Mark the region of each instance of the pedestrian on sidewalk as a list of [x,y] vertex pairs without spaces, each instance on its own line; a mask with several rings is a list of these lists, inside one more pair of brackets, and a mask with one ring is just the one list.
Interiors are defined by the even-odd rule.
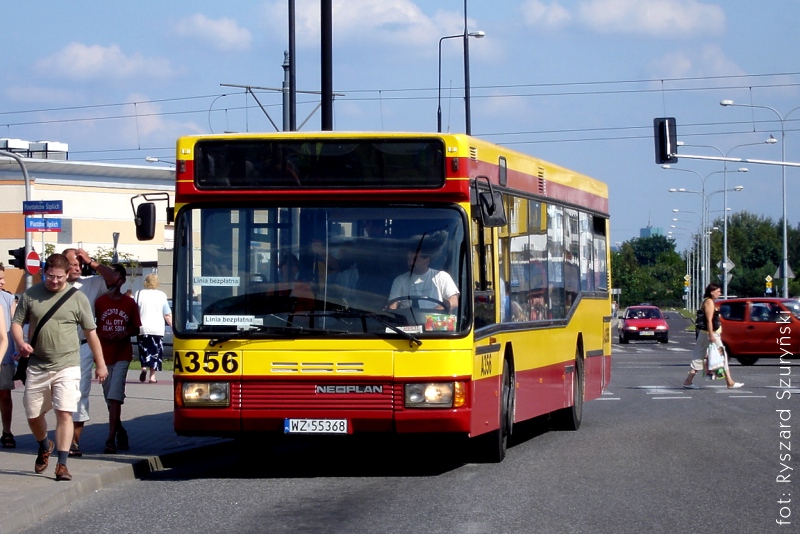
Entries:
[[[710,345],[722,346],[721,335],[722,330],[719,310],[714,301],[721,296],[721,287],[715,283],[711,283],[706,287],[701,306],[698,310],[695,323],[696,339],[694,358],[690,364],[690,370],[682,386],[687,389],[698,389],[697,385],[693,384],[693,380],[698,371],[706,373],[708,368],[706,357],[707,351]],[[724,371],[728,389],[740,388],[745,384],[734,381],[731,376],[726,356]]]
[[144,278],[144,289],[137,292],[135,300],[139,308],[141,323],[140,335],[138,336],[139,356],[142,369],[139,378],[140,382],[147,382],[149,373],[149,383],[157,383],[156,372],[162,370],[164,352],[162,340],[165,333],[165,325],[172,326],[172,315],[166,294],[159,289],[159,282],[157,274],[151,273]]
[[4,448],[16,448],[16,443],[11,428],[13,409],[13,402],[11,392],[15,388],[14,384],[15,364],[14,356],[16,351],[10,332],[11,322],[16,305],[15,297],[4,289],[5,283],[5,266],[0,262],[0,309],[3,313],[4,320],[0,321],[0,328],[5,334],[7,342],[6,349],[0,351],[0,419],[2,423],[2,434],[0,438],[0,444]]
[[127,271],[121,264],[114,264],[110,267],[119,275],[119,279],[109,292],[99,297],[95,304],[95,309],[98,326],[98,335],[103,351],[104,360],[108,369],[108,377],[103,383],[103,391],[109,414],[109,431],[104,450],[105,454],[113,454],[120,450],[129,450],[128,432],[123,428],[121,418],[122,407],[124,403],[126,378],[132,357],[132,346],[129,338],[138,334],[141,323],[137,304],[131,297],[121,292],[121,288],[126,282]]
[[[62,254],[68,259],[70,266],[68,282],[86,296],[89,301],[93,317],[97,298],[108,291],[108,287],[113,286],[118,280],[118,274],[114,270],[90,257],[87,251],[81,248],[69,248],[64,250]],[[90,419],[89,408],[93,363],[93,353],[89,348],[81,330],[77,333],[80,339],[80,359],[81,375],[80,390],[81,396],[79,401],[78,408],[72,416],[74,429],[70,452],[70,457],[81,457],[80,441],[84,425]],[[90,272],[93,270],[100,274],[92,275],[81,275],[86,271]]]
[[[47,468],[50,455],[56,446],[58,460],[55,472],[56,480],[72,480],[67,464],[73,431],[72,413],[77,410],[80,397],[80,343],[76,328],[81,328],[94,357],[97,378],[101,383],[106,379],[107,373],[91,307],[86,296],[70,286],[67,281],[71,263],[63,254],[53,254],[45,261],[44,282],[31,287],[24,292],[16,309],[11,328],[20,358],[30,358],[23,401],[30,429],[39,446],[34,468],[35,473],[41,473]],[[53,407],[56,415],[55,445],[49,438],[45,415]],[[28,343],[23,336],[23,327],[27,323],[32,333]]]

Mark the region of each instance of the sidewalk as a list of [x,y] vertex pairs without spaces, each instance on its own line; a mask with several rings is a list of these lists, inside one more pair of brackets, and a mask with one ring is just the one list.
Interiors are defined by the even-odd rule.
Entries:
[[[54,475],[57,458],[54,452],[44,473],[38,475],[34,473],[34,463],[38,446],[28,427],[22,403],[23,389],[18,381],[12,395],[14,405],[12,428],[18,446],[14,449],[0,449],[0,524],[0,534],[15,532],[99,489],[121,481],[137,478],[175,463],[190,450],[225,442],[221,438],[178,437],[173,430],[173,386],[170,372],[159,372],[157,385],[138,382],[139,371],[128,371],[126,397],[121,418],[130,438],[130,450],[111,455],[102,453],[108,430],[108,415],[100,384],[93,382],[90,403],[91,421],[87,422],[81,438],[82,458],[69,458],[68,468],[73,477],[72,482],[56,482]],[[47,414],[49,439],[54,440],[55,417],[52,411]]]

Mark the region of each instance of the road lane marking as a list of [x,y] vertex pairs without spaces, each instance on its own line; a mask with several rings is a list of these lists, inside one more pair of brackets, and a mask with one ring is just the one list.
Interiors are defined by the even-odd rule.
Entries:
[[775,389],[783,391],[787,391],[793,394],[800,394],[800,389],[792,388],[785,388],[778,386],[767,386],[768,389]]
[[635,389],[642,389],[646,390],[647,395],[682,395],[684,392],[684,390],[669,386],[655,385],[657,386],[640,386]]

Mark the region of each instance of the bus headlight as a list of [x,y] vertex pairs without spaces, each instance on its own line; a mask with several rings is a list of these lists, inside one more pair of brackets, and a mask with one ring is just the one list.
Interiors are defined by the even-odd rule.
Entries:
[[230,405],[229,383],[225,382],[203,382],[193,383],[189,382],[182,385],[182,396],[184,405],[189,406],[215,406],[226,407]]
[[462,382],[435,382],[433,383],[414,383],[405,385],[404,396],[404,405],[408,408],[446,408],[463,406],[465,402],[464,385]]

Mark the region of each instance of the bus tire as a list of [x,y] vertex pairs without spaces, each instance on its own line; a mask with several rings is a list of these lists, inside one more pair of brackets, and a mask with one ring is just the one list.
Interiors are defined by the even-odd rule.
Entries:
[[508,438],[511,432],[512,420],[512,377],[508,360],[504,359],[500,398],[499,427],[495,430],[475,438],[475,460],[479,463],[499,463],[506,457]]
[[551,414],[551,421],[554,428],[558,430],[575,431],[579,429],[582,421],[582,413],[584,389],[584,364],[581,352],[580,345],[576,350],[575,363],[573,377],[573,405],[569,407],[561,409]]

